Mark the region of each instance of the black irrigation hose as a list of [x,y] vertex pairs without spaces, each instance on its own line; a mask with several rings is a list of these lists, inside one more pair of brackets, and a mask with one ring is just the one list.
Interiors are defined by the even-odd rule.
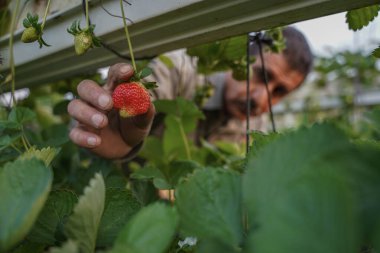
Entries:
[[247,88],[246,103],[247,107],[246,114],[247,119],[246,122],[246,152],[249,153],[250,133],[250,122],[249,122],[251,106],[250,91],[250,66],[249,62],[250,58],[250,48],[251,42],[257,43],[259,49],[259,53],[261,61],[261,66],[264,78],[264,81],[268,97],[268,101],[271,123],[273,132],[276,132],[276,127],[272,107],[272,101],[271,94],[269,91],[268,77],[265,65],[263,54],[263,49],[262,44],[266,44],[270,45],[273,40],[266,38],[260,32],[252,36],[249,33],[247,36],[247,50],[246,48],[247,66],[246,64],[247,72],[246,82]]
[[272,128],[273,133],[274,132],[276,132],[276,128],[274,118],[272,107],[272,97],[270,92],[269,91],[268,77],[265,65],[265,63],[263,55],[263,51],[262,42],[263,44],[262,38],[262,34],[260,33],[259,32],[257,42],[259,47],[259,51],[261,62],[261,66],[264,78],[265,85],[268,99],[268,101],[270,116]]

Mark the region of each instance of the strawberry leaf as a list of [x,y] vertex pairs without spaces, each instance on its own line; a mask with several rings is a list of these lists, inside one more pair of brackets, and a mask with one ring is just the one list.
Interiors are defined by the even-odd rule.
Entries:
[[172,240],[175,235],[176,230],[179,220],[177,210],[162,203],[155,203],[144,208],[134,216],[122,230],[119,234],[113,248],[109,253],[120,253],[124,252],[145,253],[159,253],[168,252],[168,249]]
[[151,89],[156,88],[159,86],[155,83],[157,82],[144,82],[143,84],[146,89]]
[[39,19],[39,17],[37,14],[33,16],[32,19],[32,23],[37,23]]
[[101,174],[97,173],[94,178],[90,180],[89,186],[84,189],[84,194],[80,197],[78,202],[74,209],[73,215],[70,216],[65,227],[66,234],[69,238],[78,242],[81,253],[92,253],[94,252],[98,229],[104,209],[105,199],[105,185],[104,180]]
[[373,56],[377,58],[380,58],[380,47],[379,47],[375,49],[372,53]]
[[51,163],[56,155],[59,153],[59,149],[49,147],[43,148],[39,150],[33,147],[21,155],[19,159],[24,160],[35,158],[36,158],[43,161],[46,167],[47,166],[48,167]]
[[50,249],[49,253],[78,253],[79,251],[78,245],[77,242],[70,240],[69,240],[60,247],[55,247]]
[[[241,243],[243,233],[243,229],[241,221],[242,208],[241,199],[241,178],[238,173],[223,169],[217,169],[205,168],[197,170],[189,177],[180,183],[176,190],[176,206],[181,218],[181,228],[184,234],[195,236],[200,239],[209,240],[214,240],[226,243],[227,245],[235,247]],[[210,210],[215,210],[211,214]],[[191,208],[194,206],[198,208]]]
[[140,79],[144,78],[152,74],[152,69],[148,67],[145,67],[139,74]]
[[380,9],[380,5],[374,5],[372,6],[371,6],[359,9],[348,11],[346,15],[346,22],[348,25],[350,30],[352,30],[356,31],[361,29],[369,24],[374,18],[378,16],[378,13]]
[[36,159],[24,160],[19,159],[13,162],[8,163],[0,169],[0,252],[8,252],[8,250],[24,239],[27,234],[32,227],[44,205],[49,193],[51,186],[53,177],[52,172],[40,161]]
[[51,191],[49,196],[46,202],[44,207],[39,215],[37,220],[33,228],[27,237],[27,240],[31,242],[38,243],[46,245],[54,245],[57,243],[62,242],[67,239],[63,235],[63,225],[66,221],[67,217],[72,213],[74,207],[78,200],[78,198],[76,194],[68,190],[61,189],[59,190]]
[[27,15],[27,19],[31,21],[33,20],[33,18],[32,13],[31,15],[28,11]]
[[29,20],[28,19],[24,19],[23,22],[23,26],[26,28],[28,28],[32,26]]

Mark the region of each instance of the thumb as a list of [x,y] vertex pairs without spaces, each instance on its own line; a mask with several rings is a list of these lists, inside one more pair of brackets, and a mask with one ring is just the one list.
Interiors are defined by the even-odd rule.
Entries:
[[134,72],[133,68],[130,64],[124,63],[120,63],[113,65],[109,68],[107,81],[103,88],[110,92],[112,92],[118,84],[119,84],[120,80],[128,80],[133,76]]

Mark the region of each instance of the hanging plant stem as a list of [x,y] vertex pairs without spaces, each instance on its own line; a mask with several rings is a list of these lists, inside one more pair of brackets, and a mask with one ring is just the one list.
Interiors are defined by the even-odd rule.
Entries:
[[85,0],[85,7],[86,17],[86,21],[87,29],[89,29],[90,25],[89,13],[89,9],[88,0]]
[[129,51],[131,58],[133,68],[136,73],[136,65],[133,52],[132,46],[128,29],[126,22],[125,12],[124,11],[123,4],[123,0],[120,0],[120,6],[122,14],[123,19],[123,23],[126,35],[126,36],[128,43]]
[[29,148],[28,146],[25,138],[23,134],[21,137],[21,139],[25,149],[26,150],[27,150],[28,152]]
[[43,21],[41,25],[41,33],[43,30],[46,22],[47,14],[48,16],[48,11],[50,7],[51,0],[48,0],[47,6],[45,10],[45,15],[44,13]]
[[20,0],[17,0],[15,9],[12,15],[11,28],[10,33],[9,46],[10,54],[9,61],[9,65],[11,69],[11,97],[13,102],[13,106],[17,105],[16,104],[15,91],[15,78],[16,70],[15,72],[14,53],[14,46],[13,42],[14,38],[14,31],[16,27],[16,20],[17,14],[19,10]]

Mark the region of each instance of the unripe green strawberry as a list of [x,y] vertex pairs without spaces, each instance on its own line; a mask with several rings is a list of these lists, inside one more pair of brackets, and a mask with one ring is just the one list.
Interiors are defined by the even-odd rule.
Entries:
[[21,41],[25,43],[30,43],[38,40],[39,36],[38,32],[37,32],[36,28],[32,27],[29,27],[25,29],[22,34]]
[[112,95],[113,103],[115,108],[119,109],[119,113],[121,117],[130,117],[135,116],[146,113],[148,111],[151,102],[149,93],[145,87],[139,82],[133,82],[129,83],[123,83],[118,85],[114,91]]
[[77,54],[77,55],[81,55],[85,53],[87,50],[91,48],[93,43],[91,34],[85,33],[87,32],[82,32],[78,34],[76,34],[74,40],[75,50]]

